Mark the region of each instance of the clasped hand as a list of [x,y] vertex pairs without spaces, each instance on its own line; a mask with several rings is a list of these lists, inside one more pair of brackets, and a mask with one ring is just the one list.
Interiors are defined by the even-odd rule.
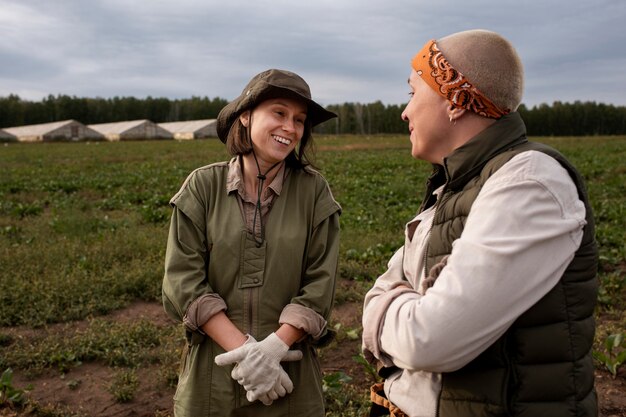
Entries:
[[258,400],[268,406],[275,400],[292,392],[294,385],[280,364],[281,361],[296,361],[302,359],[302,352],[297,350],[290,351],[289,346],[282,341],[275,333],[271,333],[267,338],[258,343],[250,334],[247,341],[240,347],[215,357],[215,363],[220,366],[236,364],[230,375],[247,390],[246,397],[251,402]]

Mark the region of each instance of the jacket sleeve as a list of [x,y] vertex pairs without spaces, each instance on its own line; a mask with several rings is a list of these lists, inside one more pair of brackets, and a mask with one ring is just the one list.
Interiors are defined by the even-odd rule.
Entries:
[[[202,225],[197,224],[202,217],[198,213],[202,206],[191,192],[182,190],[172,200],[173,211],[171,219],[165,259],[165,269],[162,290],[163,305],[168,315],[176,321],[181,321],[189,331],[202,333],[200,328],[210,317],[218,312],[226,309],[226,305],[221,297],[214,293],[208,282],[206,273],[210,252]],[[198,219],[193,222],[192,218]]]
[[279,320],[280,324],[287,323],[305,331],[315,340],[323,338],[327,332],[327,323],[329,319],[334,298],[338,261],[340,228],[339,219],[341,208],[334,200],[326,183],[324,182],[325,187],[322,192],[322,196],[317,201],[313,229],[304,259],[305,263],[302,274],[299,294],[284,308]]
[[362,321],[363,328],[362,343],[362,348],[365,358],[374,364],[374,358],[380,360],[383,365],[388,367],[393,366],[392,358],[388,357],[382,350],[380,340],[380,334],[382,330],[387,309],[392,302],[401,295],[405,293],[414,293],[417,297],[417,292],[412,288],[409,282],[405,279],[403,271],[403,261],[404,247],[400,247],[392,257],[388,263],[388,269],[376,281],[373,286],[367,293],[364,301]]
[[530,308],[554,287],[572,259],[581,241],[585,219],[585,208],[569,175],[557,161],[544,154],[531,151],[517,155],[490,177],[473,204],[461,236],[455,241],[447,264],[433,285],[424,296],[410,292],[402,294],[388,305],[379,333],[380,349],[400,368],[412,371],[451,372],[463,367],[495,342],[512,324],[517,318]]

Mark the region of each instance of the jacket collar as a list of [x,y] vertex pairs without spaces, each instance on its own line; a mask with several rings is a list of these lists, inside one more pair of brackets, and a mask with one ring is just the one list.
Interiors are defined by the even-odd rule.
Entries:
[[489,160],[506,150],[527,142],[525,125],[518,112],[514,112],[500,118],[496,122],[461,146],[453,151],[448,157],[444,158],[443,164],[449,188],[458,189],[462,187],[472,178],[478,174]]

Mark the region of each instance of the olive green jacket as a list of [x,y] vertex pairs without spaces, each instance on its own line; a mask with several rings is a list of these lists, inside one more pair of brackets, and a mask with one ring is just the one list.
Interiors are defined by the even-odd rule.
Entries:
[[[226,192],[228,163],[224,162],[197,169],[191,174],[171,201],[173,212],[166,255],[163,288],[164,308],[170,317],[182,323],[190,303],[202,296],[215,293],[225,301],[227,316],[241,331],[261,340],[278,328],[281,314],[287,305],[310,309],[325,320],[329,319],[334,296],[339,246],[339,215],[342,209],[333,198],[327,183],[320,174],[312,170],[291,170],[285,181],[280,195],[275,198],[265,224],[265,243],[259,248],[246,228],[235,193]],[[291,348],[303,350],[303,360],[282,364],[294,383],[294,391],[268,407],[257,401],[251,405],[246,399],[244,389],[230,377],[231,367],[220,367],[214,364],[214,357],[225,351],[198,329],[186,329],[188,345],[185,351],[175,399],[175,416],[324,416],[320,369],[314,345],[329,334],[325,326],[320,334],[309,336]]]

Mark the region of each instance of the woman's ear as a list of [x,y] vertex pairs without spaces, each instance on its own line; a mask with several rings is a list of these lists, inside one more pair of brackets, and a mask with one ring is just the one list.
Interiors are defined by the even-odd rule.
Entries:
[[466,111],[467,110],[463,108],[459,108],[452,105],[450,105],[447,110],[447,114],[450,121],[450,122],[454,122],[462,116]]
[[250,116],[250,112],[249,110],[245,110],[239,117],[239,119],[241,123],[244,127],[248,127],[249,123]]

